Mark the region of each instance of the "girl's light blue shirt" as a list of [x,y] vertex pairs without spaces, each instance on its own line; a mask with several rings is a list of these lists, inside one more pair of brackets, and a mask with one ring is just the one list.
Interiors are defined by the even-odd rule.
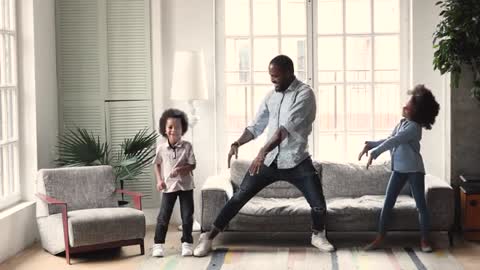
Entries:
[[400,122],[395,128],[392,133],[391,136],[386,139],[377,141],[368,141],[366,142],[369,149],[372,149],[370,153],[375,160],[379,155],[388,150],[391,152],[392,168],[393,171],[406,173],[407,172],[421,172],[425,173],[423,159],[420,153],[420,141],[422,137],[422,127],[417,123],[404,118]]

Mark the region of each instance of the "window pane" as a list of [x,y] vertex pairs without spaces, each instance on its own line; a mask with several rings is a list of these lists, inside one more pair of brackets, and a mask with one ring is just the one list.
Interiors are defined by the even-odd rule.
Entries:
[[297,78],[302,81],[306,81],[307,63],[306,52],[307,54],[306,42],[306,38],[282,38],[282,49],[281,53],[289,56],[292,60],[294,64],[294,67]]
[[400,9],[399,0],[374,0],[374,32],[399,32],[400,24],[400,15],[399,17]]
[[227,132],[241,132],[246,126],[246,118],[247,114],[246,107],[246,99],[249,88],[248,86],[229,86],[226,90],[226,113],[225,124]]
[[8,89],[6,98],[7,100],[7,124],[9,128],[8,129],[7,138],[11,140],[12,139],[14,139],[14,129],[16,128],[14,124],[14,111],[16,106],[13,103],[14,100],[13,99],[12,93],[13,93],[12,89]]
[[248,71],[250,68],[250,48],[248,39],[242,39],[226,38],[225,59],[225,66],[227,70],[232,71]]
[[375,121],[374,125],[375,129],[393,129],[399,119],[401,115],[400,94],[400,88],[398,84],[375,84]]
[[6,62],[5,60],[7,56],[5,53],[6,53],[6,35],[0,35],[0,86],[5,85],[6,85]]
[[[358,162],[358,155],[363,148],[364,146],[365,141],[371,139],[371,137],[366,133],[360,133],[358,134],[349,134],[347,137],[347,143],[346,150],[347,148],[346,154],[345,161],[352,162]],[[360,162],[365,164],[368,159],[364,159]]]
[[399,37],[395,35],[396,36],[379,36],[375,37],[375,50],[375,81],[399,81],[400,55],[399,42]]
[[283,35],[293,34],[298,35],[306,35],[306,11],[305,0],[281,0],[281,30]]
[[250,15],[250,11],[249,0],[225,0],[225,35],[249,35]]
[[345,143],[344,145],[345,136],[341,134],[324,134],[320,133],[318,136],[318,157],[320,160],[337,161],[344,161]]
[[15,22],[15,5],[14,1],[16,0],[8,0],[10,1],[9,8],[10,8],[9,15],[10,13],[9,20],[10,18],[9,25],[9,29],[13,31],[16,29]]
[[4,92],[6,92],[2,89],[0,89],[0,141],[5,140],[6,140],[6,131],[7,133],[6,126],[6,121],[4,121],[4,117],[6,117],[6,108],[4,100]]
[[278,34],[278,9],[276,0],[257,0],[253,2],[253,31],[255,35],[271,35]]
[[5,5],[5,3],[3,3],[7,0],[0,0],[0,29],[5,30],[5,24],[4,26],[5,19],[5,15],[6,9],[2,7],[6,6]]
[[320,130],[342,130],[344,127],[344,94],[343,85],[319,85],[317,93],[317,116],[315,121],[317,125]]
[[266,96],[272,89],[274,87],[270,86],[255,86],[253,89],[253,111],[255,116],[257,112],[260,106],[260,105]]
[[11,54],[10,61],[11,65],[10,70],[10,74],[11,84],[16,85],[17,85],[17,57],[16,59],[17,54],[16,41],[14,36],[11,36],[10,39],[10,46]]
[[368,37],[348,37],[346,40],[346,46],[347,80],[350,81],[371,81],[371,75],[370,71],[371,67],[371,39]]
[[369,130],[371,127],[371,114],[372,110],[371,93],[371,89],[370,85],[365,84],[361,85],[357,84],[358,85],[348,85],[346,90],[347,104],[347,129],[352,130]]
[[317,28],[319,34],[338,34],[343,32],[343,17],[342,0],[318,0],[318,24]]
[[[254,80],[255,84],[271,84],[271,80],[268,71],[256,71],[258,72],[254,72]],[[268,63],[267,64],[268,66]]]
[[371,32],[371,13],[370,0],[347,0],[346,3],[346,33],[367,33]]
[[318,48],[317,52],[318,58],[319,82],[338,82],[343,81],[343,42],[341,37],[322,37],[318,39]]
[[268,67],[269,63],[274,57],[278,55],[278,43],[276,38],[258,38],[254,40],[254,71],[268,72]]

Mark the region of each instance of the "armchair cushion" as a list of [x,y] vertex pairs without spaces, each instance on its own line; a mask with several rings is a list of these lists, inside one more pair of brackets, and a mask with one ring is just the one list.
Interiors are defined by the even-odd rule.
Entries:
[[[112,166],[92,166],[90,167],[70,167],[50,169],[40,169],[37,175],[37,192],[62,201],[67,203],[69,211],[84,209],[95,208],[113,207],[117,206],[115,191],[115,181]],[[54,205],[47,205],[40,201],[37,205],[37,217],[46,216],[61,212],[61,207]]]

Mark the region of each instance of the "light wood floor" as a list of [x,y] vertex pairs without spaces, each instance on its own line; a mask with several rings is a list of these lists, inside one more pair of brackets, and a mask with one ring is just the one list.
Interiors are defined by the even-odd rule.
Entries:
[[[0,264],[0,270],[14,270],[69,269],[103,269],[101,270],[120,269],[124,270],[131,269],[138,269],[144,259],[140,254],[139,246],[131,246],[120,249],[93,252],[87,254],[75,255],[71,261],[73,265],[67,265],[64,256],[53,256],[42,249],[39,243],[35,244],[15,256]],[[216,244],[225,245],[242,245],[253,246],[260,242],[263,245],[270,244],[275,245],[290,244],[289,236],[282,236],[272,233],[267,236],[263,233],[259,238],[267,238],[258,242],[259,234],[237,233],[227,233],[216,239]],[[474,242],[464,241],[457,235],[454,247],[450,251],[463,266],[467,270],[471,269],[480,270],[480,242]],[[172,226],[167,235],[166,245],[170,247],[179,245],[179,232]],[[146,256],[149,256],[150,250],[153,242],[154,226],[148,226],[145,241],[145,246]],[[294,239],[304,239],[291,244],[298,245],[308,245],[308,235],[299,234]],[[334,243],[345,243],[349,244],[351,240],[333,235],[331,237]],[[371,236],[361,236],[356,244],[362,245],[367,243]],[[392,242],[405,241],[405,237],[393,237]],[[410,241],[416,241],[417,236],[410,236]],[[435,245],[445,246],[445,238],[441,243]],[[198,237],[198,233],[194,233],[194,240],[197,241]]]

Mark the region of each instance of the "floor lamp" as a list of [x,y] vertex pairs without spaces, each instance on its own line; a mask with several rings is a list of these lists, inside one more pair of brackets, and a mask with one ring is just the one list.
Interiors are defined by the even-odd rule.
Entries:
[[[189,126],[192,136],[192,144],[195,150],[194,139],[194,128],[200,119],[196,111],[195,102],[201,100],[208,100],[208,93],[206,85],[205,62],[203,53],[199,51],[176,51],[174,57],[174,66],[170,96],[171,100],[184,101],[188,102],[190,107],[189,118]],[[195,219],[193,231],[200,231],[200,225]],[[179,225],[179,230],[181,230],[183,226]]]

